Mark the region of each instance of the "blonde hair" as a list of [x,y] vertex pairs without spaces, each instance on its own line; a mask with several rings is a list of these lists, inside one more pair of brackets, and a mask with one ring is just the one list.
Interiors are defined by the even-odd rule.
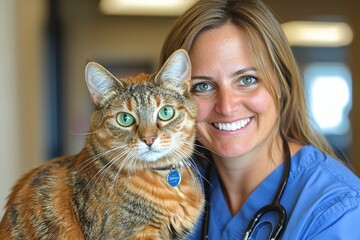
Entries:
[[179,18],[175,22],[164,43],[160,58],[161,65],[176,50],[181,48],[190,51],[193,43],[196,38],[201,32],[219,27],[229,23],[239,27],[245,32],[253,59],[264,79],[268,79],[265,83],[267,88],[272,96],[278,110],[277,123],[272,132],[272,138],[269,151],[274,143],[276,138],[280,133],[284,135],[287,140],[303,145],[312,144],[317,147],[323,152],[337,158],[335,153],[326,140],[322,135],[315,131],[310,122],[307,109],[302,81],[293,55],[289,45],[279,23],[266,5],[259,0],[200,0]]

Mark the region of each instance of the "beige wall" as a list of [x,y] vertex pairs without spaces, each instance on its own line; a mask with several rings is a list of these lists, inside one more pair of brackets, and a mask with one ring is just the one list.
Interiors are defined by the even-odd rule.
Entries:
[[[4,206],[4,199],[11,185],[15,179],[14,173],[16,173],[19,166],[19,158],[17,148],[18,138],[17,121],[19,115],[17,109],[18,96],[16,93],[17,85],[15,69],[15,65],[16,59],[14,55],[15,49],[14,41],[16,40],[15,31],[15,5],[13,1],[1,0],[0,17],[0,71],[1,75],[0,80],[0,109],[1,113],[0,124],[0,207]],[[2,214],[2,209],[0,209],[0,218]]]
[[[5,197],[16,179],[24,172],[44,161],[44,127],[43,114],[46,102],[43,96],[45,82],[43,56],[44,43],[42,38],[44,33],[46,0],[0,0],[0,70],[1,74],[0,101],[1,106],[0,135],[0,217]],[[81,149],[83,141],[82,133],[86,132],[88,127],[87,117],[91,110],[91,105],[84,81],[83,70],[86,61],[90,59],[107,62],[140,61],[148,61],[156,65],[163,41],[172,23],[174,18],[104,16],[97,12],[97,0],[60,0],[60,13],[62,18],[64,47],[64,69],[63,69],[66,98],[65,108],[68,113],[65,123],[66,153],[75,153]],[[358,65],[360,61],[360,22],[358,11],[360,2],[356,0],[317,0],[304,0],[300,1],[290,0],[265,0],[276,12],[279,17],[284,21],[300,19],[316,19],[320,16],[333,16],[342,15],[352,24],[355,31],[355,38],[351,48],[350,64],[352,69],[353,79],[353,108],[352,113],[353,141],[352,160],[360,174],[360,126],[356,123],[360,122],[360,69]]]
[[14,0],[0,0],[0,70],[1,74],[0,81],[0,102],[1,108],[0,129],[0,216],[2,215],[5,199],[14,183],[20,175],[37,165],[43,160],[42,137],[42,102],[44,102],[41,95],[43,78],[42,73],[42,33],[44,21],[44,0],[34,0],[30,1]]

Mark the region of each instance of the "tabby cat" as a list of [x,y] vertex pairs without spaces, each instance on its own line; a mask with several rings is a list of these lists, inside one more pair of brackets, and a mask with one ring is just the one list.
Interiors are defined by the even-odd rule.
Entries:
[[117,79],[103,67],[94,62],[88,63],[85,70],[85,79],[95,106],[91,117],[90,130],[83,149],[78,155],[60,157],[46,163],[25,175],[16,185],[9,197],[5,214],[0,224],[0,239],[178,239],[184,239],[195,225],[203,207],[204,200],[197,173],[190,157],[193,151],[195,131],[196,104],[190,95],[190,75],[191,67],[188,55],[184,50],[178,50],[168,60],[157,74],[141,74],[137,76]]

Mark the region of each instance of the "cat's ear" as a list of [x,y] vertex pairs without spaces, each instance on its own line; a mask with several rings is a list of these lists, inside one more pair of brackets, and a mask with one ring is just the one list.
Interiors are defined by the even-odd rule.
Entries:
[[105,103],[105,101],[115,94],[116,94],[115,90],[117,86],[121,85],[120,81],[115,78],[111,73],[98,63],[94,62],[90,62],[86,64],[85,73],[85,78],[91,97],[93,101],[96,105],[101,106]]
[[190,59],[187,52],[183,49],[179,49],[172,54],[167,60],[160,70],[156,76],[156,81],[165,81],[171,84],[176,87],[181,89],[185,92],[190,90],[190,86],[191,68],[191,64]]

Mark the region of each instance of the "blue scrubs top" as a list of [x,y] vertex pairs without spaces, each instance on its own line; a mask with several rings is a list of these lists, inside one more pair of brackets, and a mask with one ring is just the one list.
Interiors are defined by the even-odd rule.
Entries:
[[[285,207],[287,214],[287,225],[280,239],[322,239],[360,239],[360,179],[341,163],[331,157],[325,155],[313,146],[303,146],[291,159],[291,168],[288,182],[280,203]],[[248,224],[253,215],[262,207],[271,203],[275,195],[283,173],[283,165],[280,165],[259,185],[249,197],[240,210],[235,216],[231,216],[221,188],[221,184],[214,169],[211,174],[211,200],[209,230],[209,240],[230,240],[243,239]],[[270,213],[263,216],[250,239],[257,239],[261,240],[268,239],[273,228],[277,222],[277,213]],[[196,240],[201,239],[201,232],[204,218],[200,218],[196,228],[188,239]]]

